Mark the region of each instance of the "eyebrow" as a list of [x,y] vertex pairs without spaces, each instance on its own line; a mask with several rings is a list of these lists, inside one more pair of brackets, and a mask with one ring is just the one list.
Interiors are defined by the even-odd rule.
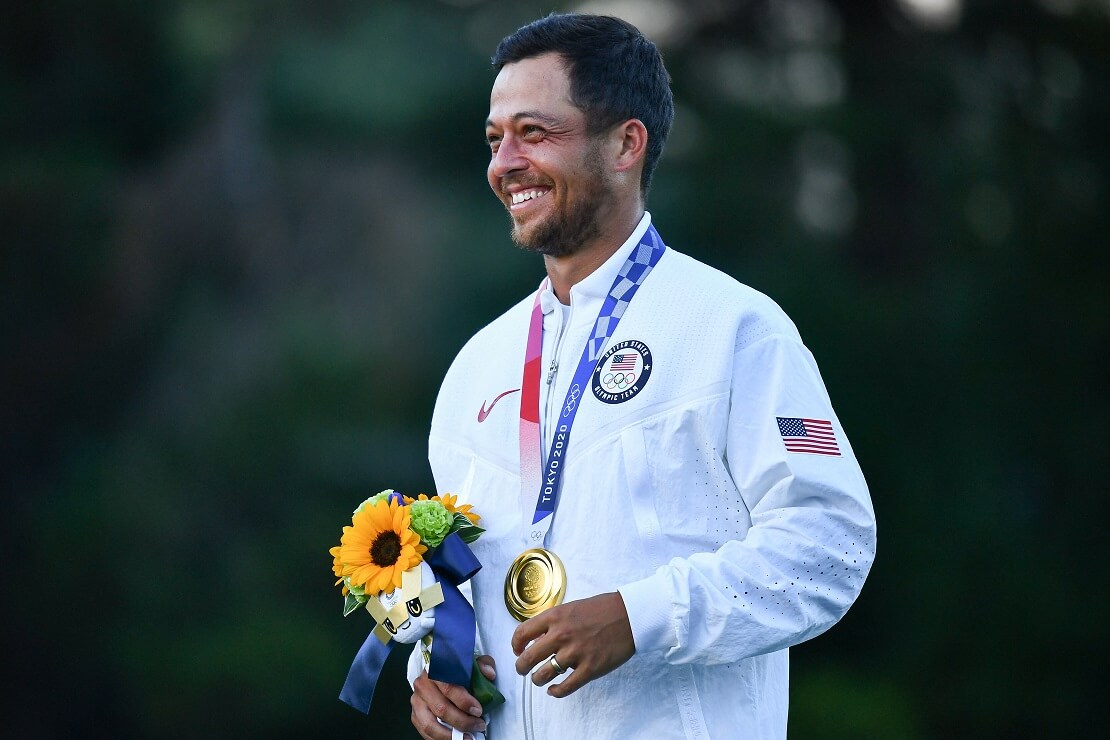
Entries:
[[[515,114],[510,118],[514,122],[524,119],[534,119],[548,126],[556,126],[561,124],[561,120],[551,116],[537,111],[523,111]],[[491,119],[487,118],[486,125],[487,128],[495,125]]]

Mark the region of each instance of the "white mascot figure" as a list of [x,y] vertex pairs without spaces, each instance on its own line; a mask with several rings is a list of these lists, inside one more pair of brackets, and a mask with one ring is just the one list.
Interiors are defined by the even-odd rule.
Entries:
[[366,607],[377,623],[373,633],[385,644],[391,639],[403,644],[413,644],[431,633],[435,623],[435,606],[443,602],[442,588],[429,565],[423,560],[420,565],[402,573],[402,585],[388,594],[382,593],[367,602]]

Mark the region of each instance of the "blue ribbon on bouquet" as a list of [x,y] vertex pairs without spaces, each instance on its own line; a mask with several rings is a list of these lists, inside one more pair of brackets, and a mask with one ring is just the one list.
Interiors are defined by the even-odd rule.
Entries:
[[[428,674],[434,680],[470,687],[474,657],[475,621],[474,610],[457,587],[474,576],[482,567],[468,546],[457,533],[451,533],[426,559],[442,587],[444,601],[437,606],[432,653]],[[368,713],[378,678],[385,661],[396,642],[392,640],[384,645],[371,633],[364,642],[354,660],[340,695],[341,700],[363,713]]]

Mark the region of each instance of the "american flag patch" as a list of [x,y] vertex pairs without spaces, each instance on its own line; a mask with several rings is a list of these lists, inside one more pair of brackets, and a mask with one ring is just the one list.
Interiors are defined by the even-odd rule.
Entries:
[[629,353],[630,354],[620,354],[614,355],[610,367],[610,371],[629,371],[635,369],[637,355]]
[[831,421],[803,418],[776,417],[781,436],[788,452],[807,453],[837,456],[841,455],[832,426]]

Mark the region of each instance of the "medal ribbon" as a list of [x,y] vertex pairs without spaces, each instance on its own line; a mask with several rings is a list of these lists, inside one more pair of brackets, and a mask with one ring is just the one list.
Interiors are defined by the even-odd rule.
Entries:
[[522,492],[525,496],[538,488],[539,495],[528,541],[530,547],[542,547],[553,520],[562,474],[565,469],[570,432],[585,388],[605,347],[638,289],[659,260],[666,248],[654,227],[650,225],[620,269],[596,318],[590,338],[586,343],[558,417],[546,463],[542,465],[539,427],[540,411],[539,407],[543,320],[540,297],[547,284],[546,280],[537,293],[531,314],[523,374],[520,420],[520,467]]

